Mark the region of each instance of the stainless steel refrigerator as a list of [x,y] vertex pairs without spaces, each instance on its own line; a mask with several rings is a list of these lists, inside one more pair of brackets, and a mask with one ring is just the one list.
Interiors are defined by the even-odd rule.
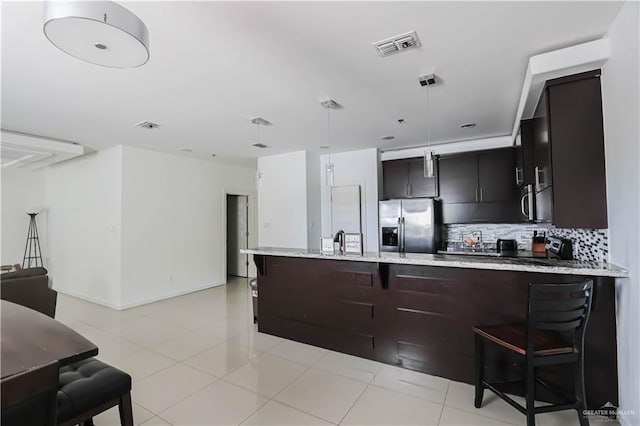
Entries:
[[379,224],[380,252],[423,253],[436,253],[440,245],[441,223],[439,202],[431,198],[422,198],[420,199],[411,199],[380,201],[379,206]]

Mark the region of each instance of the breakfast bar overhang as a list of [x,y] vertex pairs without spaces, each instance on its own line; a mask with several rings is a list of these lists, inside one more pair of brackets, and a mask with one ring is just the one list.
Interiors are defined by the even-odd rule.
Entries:
[[[628,277],[628,272],[612,264],[542,259],[498,259],[448,255],[381,253],[366,253],[362,256],[324,255],[316,250],[257,248],[242,251],[253,256],[258,272],[258,328],[261,332],[458,381],[474,383],[474,339],[472,326],[526,321],[528,283],[571,283],[590,279],[594,284],[593,302],[585,340],[585,377],[588,409],[598,409],[607,404],[618,405],[615,285],[615,277]],[[487,375],[507,382],[518,381],[513,372],[523,365],[523,359],[488,350],[486,360]],[[564,370],[551,368],[540,373],[548,382],[570,394],[573,390],[573,377]],[[542,400],[553,400],[540,394]],[[520,393],[516,386],[512,393]]]

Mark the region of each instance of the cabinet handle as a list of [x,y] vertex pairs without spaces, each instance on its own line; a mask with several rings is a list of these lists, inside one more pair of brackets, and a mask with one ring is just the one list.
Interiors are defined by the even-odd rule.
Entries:
[[523,182],[523,178],[521,176],[522,171],[521,168],[517,167],[515,169],[515,173],[516,185],[520,186]]
[[480,202],[483,202],[483,187],[480,187]]
[[[545,184],[544,173],[545,173],[544,169],[540,169],[540,167],[536,166],[535,169],[535,181],[536,189],[537,189],[541,188],[539,187]],[[543,177],[541,180],[541,176]]]
[[409,189],[409,185],[411,185],[407,183],[406,186],[405,191],[406,189],[406,195],[409,196],[410,194]]
[[412,185],[410,182],[409,187],[409,194],[410,196],[414,195],[412,193]]
[[478,202],[478,187],[476,187],[475,190],[475,201]]

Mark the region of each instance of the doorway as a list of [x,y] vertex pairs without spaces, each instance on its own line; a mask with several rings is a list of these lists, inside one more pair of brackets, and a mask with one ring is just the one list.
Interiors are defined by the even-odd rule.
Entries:
[[226,198],[227,214],[227,276],[248,277],[248,255],[240,253],[240,250],[248,248],[248,239],[249,235],[248,228],[248,196],[227,194]]

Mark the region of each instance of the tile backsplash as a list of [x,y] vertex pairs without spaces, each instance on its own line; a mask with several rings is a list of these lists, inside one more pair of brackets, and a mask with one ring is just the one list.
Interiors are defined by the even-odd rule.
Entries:
[[584,261],[608,261],[608,229],[577,229],[557,228],[549,224],[456,224],[443,226],[443,245],[445,249],[449,242],[458,243],[462,241],[465,236],[477,231],[481,232],[482,243],[486,245],[495,244],[497,239],[516,239],[519,250],[530,250],[533,231],[543,232],[548,235],[571,239],[573,244],[573,253],[574,259]]

